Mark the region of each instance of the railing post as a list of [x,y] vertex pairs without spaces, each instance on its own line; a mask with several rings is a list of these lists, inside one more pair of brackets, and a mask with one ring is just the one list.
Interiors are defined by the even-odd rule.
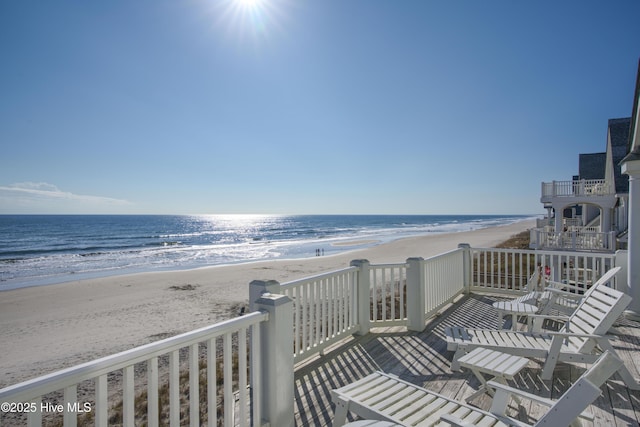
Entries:
[[357,267],[359,270],[357,276],[358,277],[356,285],[357,289],[357,322],[360,328],[356,335],[364,335],[368,333],[370,329],[371,306],[370,275],[370,262],[364,258],[359,260],[352,260],[349,266]]
[[[255,426],[267,423],[271,426],[294,426],[294,365],[293,342],[293,316],[292,301],[288,296],[264,292],[252,305],[252,309],[265,311],[269,313],[268,321],[260,323],[260,360],[251,362],[261,364],[262,379],[258,392],[260,396],[262,420],[258,423],[254,421]],[[251,288],[262,286],[266,288],[278,282],[272,281],[257,283],[261,281],[252,281]]]
[[425,326],[425,305],[426,285],[424,272],[422,267],[423,257],[407,258],[408,269],[406,274],[407,282],[407,329],[414,331],[422,331]]
[[254,280],[250,282],[249,297],[249,312],[257,311],[258,310],[255,306],[257,300],[265,293],[278,294],[280,293],[280,283],[275,280]]
[[621,271],[616,275],[615,280],[615,285],[616,289],[622,292],[628,293],[628,284],[627,280],[628,270],[628,254],[626,250],[617,250],[615,253],[615,257],[613,265],[610,267],[621,267]]
[[471,255],[471,248],[470,244],[466,243],[460,243],[457,248],[463,249],[463,274],[464,284],[463,282],[464,289],[464,293],[467,294],[470,292],[472,272]]

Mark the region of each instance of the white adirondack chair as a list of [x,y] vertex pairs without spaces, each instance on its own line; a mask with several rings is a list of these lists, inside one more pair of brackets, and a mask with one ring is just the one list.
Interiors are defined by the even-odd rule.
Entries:
[[[545,315],[554,314],[566,315],[566,319],[559,318],[559,320],[568,320],[569,316],[576,310],[582,300],[591,294],[593,290],[610,282],[621,269],[621,267],[614,267],[605,272],[586,292],[578,286],[559,282],[547,281],[547,286],[539,300],[540,311],[537,313]],[[532,320],[530,330],[535,331],[540,331],[542,323],[546,317],[551,319],[551,316],[535,316],[530,316]],[[580,290],[585,293],[579,294]]]
[[496,388],[496,394],[490,412],[484,411],[381,372],[376,372],[360,380],[341,388],[332,391],[332,400],[336,406],[333,427],[339,427],[345,424],[347,414],[351,412],[365,419],[382,420],[405,426],[430,426],[450,424],[460,426],[530,426],[506,415],[507,406],[511,397],[531,400],[549,407],[549,411],[533,425],[565,426],[575,422],[578,417],[593,418],[590,414],[582,413],[600,394],[600,387],[623,364],[618,357],[606,351],[557,401],[544,398],[497,383],[489,382],[490,386]]
[[[576,285],[553,281],[549,280],[542,275],[539,267],[537,267],[532,275],[528,280],[526,287],[527,293],[508,301],[511,303],[521,303],[531,305],[538,307],[537,314],[543,314],[560,313],[568,316],[575,310],[585,295],[579,293],[585,291]],[[600,283],[607,283],[620,269],[620,267],[616,267],[607,271],[593,286]],[[492,305],[499,311],[500,318],[504,315],[497,302]],[[533,329],[537,329],[534,324]]]
[[522,303],[526,304],[537,305],[539,299],[543,296],[546,280],[541,273],[541,267],[536,267],[534,272],[528,280],[525,288],[527,293],[515,298],[510,301],[517,303]]
[[[590,288],[572,315],[567,319],[563,328],[557,332],[530,332],[478,329],[459,327],[445,327],[445,333],[447,344],[447,349],[455,351],[451,366],[451,370],[459,370],[458,358],[477,347],[489,348],[506,353],[532,358],[546,359],[542,374],[544,380],[550,379],[557,362],[594,363],[602,351],[608,350],[615,355],[615,351],[609,341],[611,337],[606,334],[631,301],[631,297],[621,292],[604,286],[605,280],[601,280]],[[628,387],[632,389],[640,389],[640,386],[626,366],[622,365],[619,372]],[[620,269],[616,268],[609,278],[616,274]]]

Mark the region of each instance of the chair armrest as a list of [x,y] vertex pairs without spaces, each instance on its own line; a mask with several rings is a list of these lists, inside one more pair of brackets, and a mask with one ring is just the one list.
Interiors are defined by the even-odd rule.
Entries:
[[540,319],[544,320],[546,319],[559,321],[564,322],[566,323],[571,318],[568,316],[557,315],[539,314],[528,314],[528,317],[532,319]]
[[584,333],[560,332],[545,332],[545,334],[553,336],[559,336],[564,338],[568,338],[575,337],[592,339],[597,340],[610,340],[615,338],[615,336],[611,335],[586,334]]
[[476,425],[474,424],[465,422],[461,419],[455,416],[448,414],[445,414],[441,415],[440,420],[447,423],[452,426],[459,427],[471,427]]
[[[507,396],[514,396],[527,399],[536,403],[550,407],[554,406],[557,402],[553,400],[532,394],[495,381],[488,381],[486,384],[496,390],[496,395],[493,399],[503,399]],[[581,418],[592,421],[595,417],[591,412],[584,411],[578,416]],[[500,393],[503,396],[499,396]]]
[[[449,414],[444,414],[440,416],[440,420],[452,426],[459,427],[475,427],[476,424],[463,421],[463,420],[456,416]],[[521,427],[530,427],[530,424],[523,423],[515,419],[509,417],[492,414],[499,420],[506,424],[510,426]]]
[[530,314],[528,316],[530,321],[529,328],[529,332],[536,333],[542,333],[547,331],[542,328],[543,324],[545,320],[552,320],[560,322],[564,322],[565,324],[569,321],[569,317],[560,315],[538,314]]
[[496,392],[500,391],[503,393],[527,399],[549,407],[553,406],[555,403],[553,400],[532,394],[509,386],[492,380],[487,382],[488,386],[496,390]]
[[552,287],[547,287],[546,289],[545,287],[545,292],[549,292],[549,293],[553,294],[553,296],[565,298],[571,298],[576,300],[580,300],[584,298],[584,294],[581,294],[569,292],[565,290]]

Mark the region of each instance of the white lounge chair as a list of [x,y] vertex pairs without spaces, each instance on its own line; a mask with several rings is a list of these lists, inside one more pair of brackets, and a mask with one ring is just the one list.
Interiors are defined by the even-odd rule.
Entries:
[[332,400],[336,406],[333,427],[343,426],[350,411],[363,418],[368,419],[389,421],[404,426],[430,426],[451,424],[461,426],[529,426],[506,415],[507,406],[511,397],[533,400],[551,409],[533,425],[567,426],[579,417],[593,418],[588,414],[582,412],[601,394],[600,386],[623,365],[618,357],[606,351],[556,402],[494,382],[489,382],[490,386],[496,388],[496,394],[490,412],[484,411],[410,383],[388,374],[377,372],[346,386],[332,391]]
[[[623,293],[605,286],[605,280],[600,280],[587,292],[572,315],[567,319],[563,328],[556,332],[530,332],[478,329],[459,327],[445,327],[445,333],[447,344],[447,349],[455,351],[451,366],[451,370],[459,370],[458,358],[477,347],[489,348],[506,353],[525,357],[546,359],[542,374],[543,379],[550,379],[557,362],[561,361],[579,363],[594,363],[602,351],[608,350],[615,354],[615,351],[609,342],[610,336],[605,335],[630,303],[631,297]],[[620,374],[628,387],[634,389],[640,389],[640,385],[624,365],[620,369]],[[618,269],[609,276],[609,280],[618,271]]]
[[[585,289],[573,284],[551,281],[541,274],[540,267],[537,267],[527,283],[526,288],[527,293],[506,302],[502,301],[493,303],[493,306],[498,312],[500,319],[507,313],[519,312],[517,309],[509,309],[512,307],[518,307],[518,304],[525,304],[537,307],[535,314],[561,314],[570,315],[577,307],[584,296]],[[597,283],[607,283],[620,269],[620,267],[616,267],[607,271],[600,279]],[[532,324],[530,316],[529,318],[529,329],[534,330],[538,327]]]
[[530,321],[530,331],[540,331],[542,324],[546,317],[551,317],[543,315],[555,314],[566,315],[568,320],[569,316],[577,309],[583,299],[589,296],[598,286],[605,285],[610,282],[621,269],[621,267],[614,267],[605,272],[599,279],[586,290],[575,285],[551,281],[547,281],[547,286],[540,299],[540,309],[538,313],[544,316],[531,316]]

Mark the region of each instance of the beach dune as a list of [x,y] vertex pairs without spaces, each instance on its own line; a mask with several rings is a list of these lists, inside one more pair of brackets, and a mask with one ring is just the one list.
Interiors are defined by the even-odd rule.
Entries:
[[509,225],[466,232],[429,234],[417,237],[407,238],[366,248],[358,248],[354,243],[354,250],[336,255],[300,259],[263,261],[182,271],[158,272],[116,276],[44,286],[11,290],[0,293],[0,342],[4,343],[0,364],[0,388],[74,365],[208,325],[237,315],[242,307],[248,304],[249,283],[253,280],[276,280],[282,283],[349,266],[350,260],[367,258],[372,264],[404,262],[409,257],[430,257],[456,248],[459,243],[468,243],[474,247],[492,247],[519,232],[533,227],[535,222],[528,220]]

